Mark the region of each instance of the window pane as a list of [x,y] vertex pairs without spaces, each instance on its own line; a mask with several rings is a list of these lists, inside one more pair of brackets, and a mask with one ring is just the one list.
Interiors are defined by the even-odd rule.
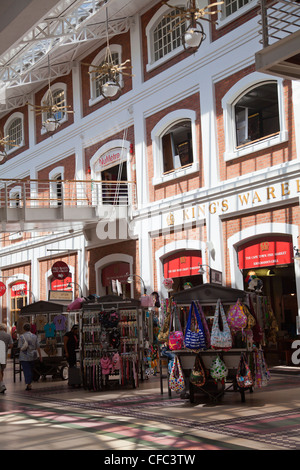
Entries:
[[164,173],[193,163],[192,145],[191,120],[184,120],[186,121],[181,121],[173,125],[162,137],[162,147],[164,167]]
[[22,119],[18,118],[13,121],[8,130],[8,140],[14,141],[12,143],[7,145],[7,149],[10,150],[14,148],[14,145],[20,145],[22,141]]
[[263,138],[280,131],[278,103],[277,86],[276,82],[263,85],[259,86],[251,90],[242,97],[235,105],[236,135],[237,146]]
[[169,12],[168,14],[170,17],[162,19],[153,32],[154,61],[158,60],[174,50],[180,46],[182,42],[181,39],[185,31],[185,22],[181,23],[180,18],[176,18],[175,15],[180,13],[178,9]]

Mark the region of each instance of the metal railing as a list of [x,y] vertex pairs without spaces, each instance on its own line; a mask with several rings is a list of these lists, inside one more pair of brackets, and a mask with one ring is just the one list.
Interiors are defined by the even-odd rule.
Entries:
[[77,207],[107,205],[130,207],[135,208],[136,204],[136,186],[134,182],[128,181],[121,181],[75,180],[39,180],[29,179],[25,180],[13,179],[0,179],[0,207],[13,208],[20,207],[20,208],[68,206]]
[[258,21],[262,28],[260,31],[262,38],[260,41],[263,45],[265,47],[298,31],[300,27],[300,3],[295,1],[285,0],[276,1],[278,0],[259,0],[261,19]]

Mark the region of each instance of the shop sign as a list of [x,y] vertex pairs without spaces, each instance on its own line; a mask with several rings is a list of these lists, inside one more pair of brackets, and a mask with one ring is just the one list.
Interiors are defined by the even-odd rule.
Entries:
[[71,291],[62,291],[50,290],[48,294],[48,300],[51,301],[72,301],[73,299],[73,292]]
[[72,291],[72,286],[68,286],[68,284],[72,282],[72,278],[69,274],[66,278],[62,279],[55,279],[51,281],[51,290],[56,291]]
[[239,269],[244,269],[259,268],[293,263],[293,247],[291,242],[285,237],[264,237],[263,239],[255,240],[241,246],[238,250]]
[[27,283],[23,281],[15,283],[11,287],[11,297],[22,296],[26,296],[27,294]]
[[183,252],[177,253],[170,256],[165,259],[163,264],[164,268],[164,279],[168,278],[185,277],[190,276],[197,275],[199,270],[199,264],[202,264],[202,257],[199,251],[194,251],[188,250]]
[[95,171],[101,171],[104,169],[117,164],[125,158],[126,156],[125,152],[123,148],[115,148],[103,154],[99,157],[95,163]]
[[124,262],[116,262],[118,263],[114,263],[107,266],[102,269],[102,285],[106,287],[110,286],[112,281],[118,281],[123,284],[126,284],[128,276],[129,276],[130,268],[129,264]]
[[64,262],[62,261],[58,261],[52,266],[51,270],[53,275],[56,279],[65,279],[70,274],[68,265]]
[[6,291],[6,287],[4,283],[2,282],[0,282],[0,296],[3,296],[4,295]]

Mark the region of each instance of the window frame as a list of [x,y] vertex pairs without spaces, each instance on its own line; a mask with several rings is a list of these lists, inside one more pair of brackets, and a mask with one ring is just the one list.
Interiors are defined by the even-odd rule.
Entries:
[[[163,5],[153,16],[147,25],[145,30],[147,39],[147,58],[146,71],[148,72],[156,68],[180,53],[185,50],[181,40],[181,45],[165,55],[161,58],[155,61],[154,58],[154,47],[153,49],[154,41],[153,35],[155,29],[162,19],[164,14],[171,10],[167,5]],[[181,0],[175,0],[171,3],[174,9],[179,6],[184,7],[184,2]]]
[[50,187],[50,206],[61,206],[63,202],[58,200],[58,184],[62,185],[60,191],[62,191],[62,186],[64,179],[64,167],[60,166],[55,168],[49,173]]
[[[152,144],[153,166],[153,170],[154,172],[152,182],[153,186],[170,181],[195,172],[199,171],[199,161],[197,149],[196,128],[196,112],[188,109],[180,109],[182,110],[177,110],[170,113],[160,120],[152,130],[151,135]],[[162,147],[162,138],[172,127],[176,123],[185,120],[191,120],[191,147],[193,159],[192,163],[165,173],[164,170],[164,165]]]
[[[279,78],[264,77],[263,75],[257,72],[245,77],[234,85],[224,96],[222,100],[223,116],[225,143],[225,151],[223,155],[225,162],[233,160],[250,154],[259,151],[264,150],[279,144],[288,140],[288,133],[286,125],[284,100],[283,79]],[[247,143],[241,146],[237,147],[236,136],[235,104],[241,99],[241,97],[252,89],[264,84],[277,82],[279,123],[279,132],[273,135],[263,137],[258,140]]]
[[21,121],[21,133],[22,135],[20,143],[14,145],[18,145],[9,149],[7,144],[6,146],[5,144],[5,151],[7,155],[9,155],[16,151],[21,147],[25,146],[24,131],[24,117],[23,113],[17,112],[15,112],[8,118],[4,125],[4,135],[7,136],[10,141],[9,130],[15,120],[20,119]]
[[[51,85],[50,88],[52,93],[57,92],[55,91],[61,90],[64,92],[64,96],[65,106],[67,106],[67,87],[66,83],[61,82],[57,82],[57,83]],[[65,110],[63,118],[59,120],[60,125],[68,121],[68,114]],[[46,128],[42,125],[41,130],[41,135],[43,135],[47,133],[47,132]],[[43,113],[42,114],[42,123],[48,118],[45,112]],[[41,100],[41,106],[45,99],[48,92],[48,88]]]
[[225,8],[226,8],[225,4],[221,5],[220,10],[218,14],[218,20],[216,24],[216,28],[217,30],[232,22],[249,11],[250,10],[256,7],[257,7],[257,2],[254,0],[249,0],[249,3],[243,6],[233,13],[228,16],[225,15]]
[[[90,80],[90,93],[89,106],[92,106],[105,99],[102,95],[96,96],[96,80],[92,80],[92,74],[88,74],[90,75],[89,82]],[[122,62],[122,46],[118,44],[110,44],[110,48],[111,54],[118,54],[118,63],[121,64]],[[91,65],[98,66],[104,60],[106,52],[106,46],[97,54],[93,60]],[[119,78],[119,83],[121,88],[124,86],[122,73],[120,71]],[[89,72],[91,72],[95,69],[93,67],[89,67]]]

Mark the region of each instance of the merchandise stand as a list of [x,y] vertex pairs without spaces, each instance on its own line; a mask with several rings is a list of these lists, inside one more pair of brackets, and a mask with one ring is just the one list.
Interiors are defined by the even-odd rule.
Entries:
[[[189,399],[192,404],[195,400],[195,394],[201,392],[208,397],[214,403],[218,402],[221,397],[226,393],[230,391],[240,392],[242,402],[245,402],[245,390],[238,388],[236,380],[236,375],[241,355],[243,352],[249,361],[252,349],[245,339],[238,345],[234,345],[230,350],[226,351],[215,349],[196,350],[184,349],[170,351],[179,358],[183,370],[186,386],[186,390],[189,394]],[[219,298],[224,308],[236,303],[239,298],[243,302],[246,297],[247,293],[243,291],[222,286],[210,284],[204,284],[181,292],[172,294],[172,298],[178,309],[188,311],[192,301],[200,304],[207,320],[208,324],[213,321],[214,309]],[[213,360],[218,356],[225,362],[228,370],[228,375],[225,382],[218,381],[216,383],[211,377],[207,376],[205,385],[201,387],[194,385],[189,382],[189,377],[195,363],[198,353],[207,372]],[[161,393],[163,393],[163,379],[169,379],[169,372],[166,376],[161,373]],[[171,391],[168,383],[168,393],[171,397]],[[182,325],[183,329],[186,323],[186,318]],[[252,388],[249,388],[249,392],[252,393]],[[160,367],[161,365],[161,355],[160,357]]]
[[81,365],[83,381],[83,385],[86,390],[97,391],[118,386],[131,386],[135,389],[139,384],[139,380],[143,380],[144,368],[145,314],[139,301],[132,299],[125,299],[112,295],[101,297],[99,303],[83,303],[80,322],[80,333]]
[[[35,382],[41,377],[45,380],[46,376],[50,375],[54,378],[60,378],[64,380],[68,379],[68,365],[64,355],[63,338],[65,333],[71,329],[72,325],[78,322],[78,313],[67,312],[67,305],[55,302],[39,301],[20,308],[19,318],[17,324],[17,331],[19,335],[24,334],[23,327],[24,323],[30,323],[32,332],[37,335],[40,345],[43,361],[36,360],[35,362],[33,378]],[[18,372],[18,365],[19,357],[18,352],[14,356],[14,381],[15,376]]]

